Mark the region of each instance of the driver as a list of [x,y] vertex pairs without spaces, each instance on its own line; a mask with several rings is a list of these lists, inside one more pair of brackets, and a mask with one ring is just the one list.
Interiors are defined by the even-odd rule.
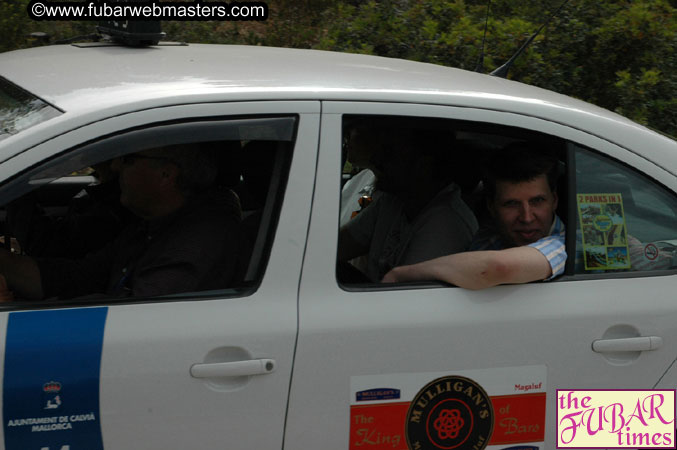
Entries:
[[120,189],[116,167],[118,159],[93,164],[93,175],[97,182],[86,187],[69,201],[67,214],[55,219],[41,211],[33,194],[26,195],[12,205],[12,216],[19,219],[10,224],[10,228],[20,244],[23,253],[36,257],[66,257],[72,259],[80,258],[91,252],[98,250],[117,237],[124,228],[136,220],[133,214],[120,204]]
[[5,250],[0,251],[0,274],[4,275],[9,287],[18,298],[37,299],[53,297],[71,297],[96,294],[124,297],[156,296],[191,291],[223,288],[234,280],[239,250],[239,224],[241,217],[239,202],[232,191],[212,188],[217,172],[214,153],[201,150],[193,145],[177,145],[146,150],[122,156],[119,169],[120,203],[142,220],[123,231],[117,238],[105,247],[78,260],[59,258],[35,258],[12,254]]

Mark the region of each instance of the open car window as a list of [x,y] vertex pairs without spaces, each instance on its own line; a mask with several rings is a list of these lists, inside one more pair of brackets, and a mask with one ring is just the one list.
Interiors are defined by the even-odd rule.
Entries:
[[[337,279],[343,286],[382,288],[381,279],[393,267],[417,263],[446,255],[470,250],[473,239],[480,230],[491,228],[481,177],[482,163],[511,144],[526,143],[553,152],[559,160],[561,175],[565,173],[566,150],[563,140],[539,132],[494,124],[458,120],[416,117],[345,115],[343,122],[343,164],[337,271]],[[556,212],[564,221],[567,217],[566,194]],[[562,175],[557,190],[566,193],[568,179]]]
[[[640,276],[673,272],[677,265],[677,199],[674,194],[642,174],[595,151],[553,136],[517,128],[477,122],[390,116],[370,116],[346,115],[343,122],[343,165],[337,272],[337,279],[342,286],[381,288],[380,279],[393,267],[415,263],[454,253],[478,249],[474,244],[484,228],[491,228],[492,221],[486,206],[486,193],[481,180],[481,166],[504,148],[515,143],[534,144],[544,150],[554,150],[559,158],[558,202],[556,213],[566,228],[566,246],[568,257],[564,279],[573,280],[577,275],[612,276]],[[461,203],[443,192],[450,186],[457,187]],[[432,180],[440,180],[433,189],[418,189]],[[457,225],[460,221],[467,225],[465,230]],[[344,248],[350,248],[354,252],[346,254]]]

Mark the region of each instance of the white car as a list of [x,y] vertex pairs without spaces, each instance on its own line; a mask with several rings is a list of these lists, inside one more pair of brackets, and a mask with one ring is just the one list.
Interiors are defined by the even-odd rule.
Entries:
[[[0,54],[0,205],[12,205],[33,195],[45,215],[64,215],[72,197],[93,178],[71,173],[132,151],[167,144],[221,142],[248,162],[234,172],[236,188],[264,191],[257,202],[238,190],[245,215],[258,215],[251,258],[242,282],[221,289],[151,298],[60,298],[37,302],[18,299],[0,308],[0,336],[4,449],[251,449],[556,448],[557,389],[673,389],[677,383],[677,142],[608,111],[549,91],[498,78],[434,65],[362,55],[261,47],[180,45],[127,48],[105,42],[36,48]],[[555,280],[472,291],[436,282],[386,284],[348,282],[337,275],[338,230],[342,184],[344,127],[372,117],[425,127],[427,122],[453,130],[460,159],[519,140],[538,141],[557,147],[563,167],[559,212],[567,226],[568,261],[565,274]],[[430,424],[444,402],[466,402],[466,427],[431,434]],[[471,164],[459,172],[473,173],[478,168]],[[409,426],[422,421],[429,428]]]

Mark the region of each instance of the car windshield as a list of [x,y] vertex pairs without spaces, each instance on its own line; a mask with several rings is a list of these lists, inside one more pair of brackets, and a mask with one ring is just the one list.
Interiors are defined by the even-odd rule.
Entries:
[[60,114],[60,111],[42,100],[19,87],[4,78],[0,77],[0,141],[23,130]]

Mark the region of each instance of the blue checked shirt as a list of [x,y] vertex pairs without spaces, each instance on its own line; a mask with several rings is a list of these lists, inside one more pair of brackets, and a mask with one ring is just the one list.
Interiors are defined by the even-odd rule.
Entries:
[[[564,273],[567,256],[565,249],[565,225],[558,216],[555,216],[550,235],[528,245],[538,250],[547,258],[552,270],[552,275],[547,279],[549,280]],[[494,232],[485,230],[478,233],[475,237],[470,247],[470,251],[489,250],[500,250],[511,247],[505,244],[500,235]]]

